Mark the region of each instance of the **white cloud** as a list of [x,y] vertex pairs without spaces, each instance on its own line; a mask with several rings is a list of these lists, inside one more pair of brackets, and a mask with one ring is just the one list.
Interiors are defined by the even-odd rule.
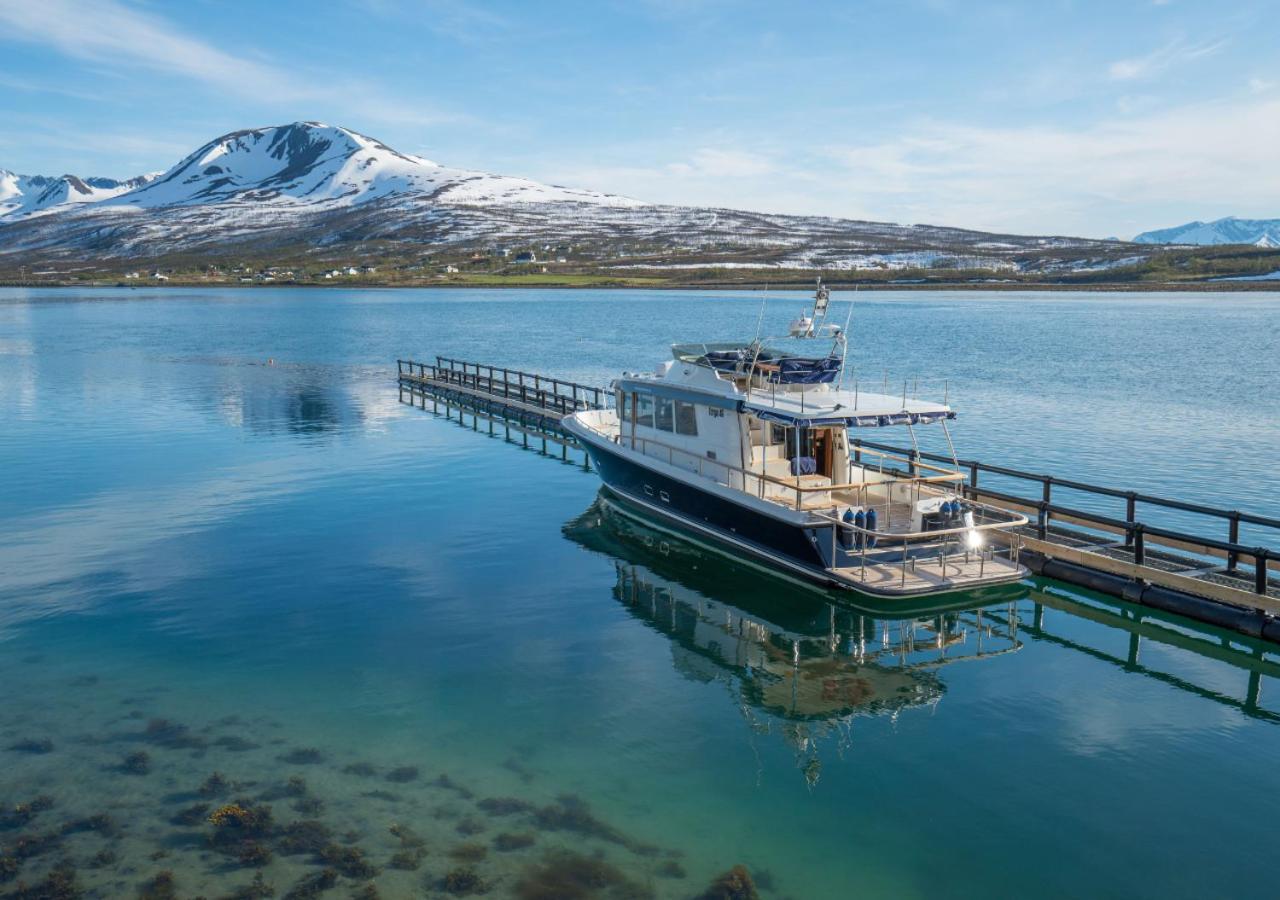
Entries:
[[1273,147],[1280,145],[1280,101],[1261,101],[1192,106],[1076,129],[1031,126],[991,128],[955,123],[927,123],[902,138],[872,145],[831,148],[828,153],[846,170],[838,180],[844,191],[858,196],[863,207],[919,211],[914,220],[940,222],[1000,230],[1063,231],[1104,236],[1128,226],[1143,227],[1135,218],[1150,210],[1179,208],[1202,216],[1221,208],[1263,214],[1260,206],[1280,196],[1280,168],[1275,167]]
[[539,174],[558,183],[581,185],[656,202],[957,226],[1016,233],[1127,236],[1149,228],[1230,214],[1270,218],[1280,194],[1280,167],[1275,166],[1274,147],[1280,146],[1280,100],[1270,94],[1222,103],[1190,105],[1160,112],[1124,116],[1078,128],[1059,126],[983,126],[962,122],[926,120],[905,127],[891,140],[821,146],[807,155],[783,156],[736,143],[733,150],[705,148],[680,155],[673,148],[631,147],[632,156],[657,162],[544,168]]
[[672,174],[701,176],[713,178],[742,178],[766,175],[776,170],[776,166],[764,155],[733,149],[702,148],[694,152],[690,161],[670,164],[669,168]]
[[298,97],[306,94],[287,73],[260,62],[228,53],[179,30],[167,22],[111,0],[41,0],[37,4],[26,0],[0,0],[0,21],[9,28],[9,37],[52,46],[68,56],[97,62],[126,63],[187,77],[250,97]]
[[1177,65],[1193,61],[1213,54],[1226,45],[1227,41],[1223,40],[1197,44],[1189,44],[1181,38],[1170,42],[1144,56],[1115,61],[1108,68],[1109,78],[1122,81],[1151,78]]

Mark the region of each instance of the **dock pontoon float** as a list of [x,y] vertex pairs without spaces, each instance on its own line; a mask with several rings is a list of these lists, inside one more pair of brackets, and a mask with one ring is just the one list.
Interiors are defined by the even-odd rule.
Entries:
[[[653,374],[625,374],[613,382],[616,408],[576,411],[563,418],[562,427],[582,443],[610,492],[723,549],[803,579],[880,596],[922,596],[1017,581],[1028,573],[1018,562],[1019,539],[1015,529],[1027,523],[1026,517],[962,497],[964,475],[959,469],[923,463],[914,452],[906,456],[859,448],[850,439],[851,429],[905,428],[916,448],[916,427],[946,427],[955,416],[949,405],[843,386],[847,341],[843,328],[825,322],[828,294],[820,284],[812,313],[794,320],[787,339],[734,343],[678,345]],[[828,340],[831,348],[820,357],[792,350]]]

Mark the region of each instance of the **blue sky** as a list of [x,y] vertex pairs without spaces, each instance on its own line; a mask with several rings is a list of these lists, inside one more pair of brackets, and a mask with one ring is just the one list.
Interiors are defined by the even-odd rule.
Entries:
[[485,3],[478,0],[314,0],[241,3],[228,0],[0,0],[0,167],[27,173],[125,176],[166,168],[204,142],[230,130],[310,118],[340,124],[443,163],[622,193],[645,200],[960,226],[1013,232],[1121,236],[1197,218],[1280,216],[1280,2],[1161,0],[998,2],[769,2],[710,0]]

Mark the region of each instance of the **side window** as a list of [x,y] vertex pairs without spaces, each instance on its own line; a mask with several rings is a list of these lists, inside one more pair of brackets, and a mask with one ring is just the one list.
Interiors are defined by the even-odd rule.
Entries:
[[693,404],[677,401],[675,413],[676,434],[696,436],[697,432],[696,412]]
[[640,426],[653,427],[654,423],[654,418],[653,399],[651,395],[645,394],[637,394],[637,411],[636,424]]
[[630,424],[632,395],[624,392],[619,392],[618,397],[618,413],[620,422]]
[[656,408],[656,428],[668,432],[674,431],[674,404],[672,400],[665,398],[658,398]]

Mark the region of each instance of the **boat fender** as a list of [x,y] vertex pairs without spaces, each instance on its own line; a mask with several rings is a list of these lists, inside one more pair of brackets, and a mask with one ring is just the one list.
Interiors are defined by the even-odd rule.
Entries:
[[[866,528],[866,513],[860,508],[854,517],[854,525],[861,528]],[[861,549],[865,540],[865,536],[860,532],[856,532],[854,536],[854,545],[856,549]]]
[[[866,510],[865,525],[866,529],[874,532],[877,528],[877,514],[874,508]],[[866,543],[868,547],[876,547],[877,538],[873,535],[866,535]]]
[[[850,529],[843,526],[840,530],[840,544],[843,548],[848,549],[853,546],[856,539],[855,533]],[[855,517],[852,508],[847,508],[842,517],[842,522],[849,524],[856,524]]]

